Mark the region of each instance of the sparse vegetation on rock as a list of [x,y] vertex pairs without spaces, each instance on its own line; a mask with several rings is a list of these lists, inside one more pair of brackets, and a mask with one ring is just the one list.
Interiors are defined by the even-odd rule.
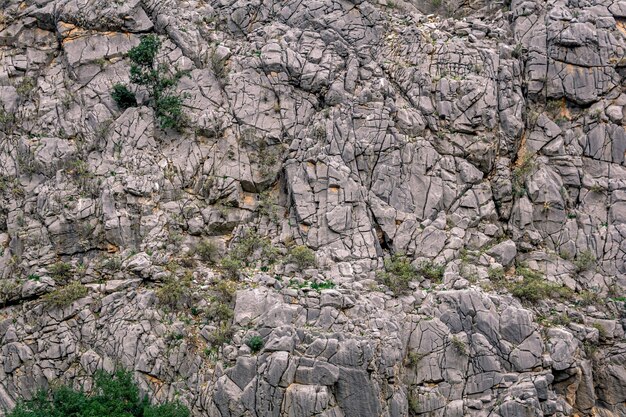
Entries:
[[[160,128],[181,130],[185,125],[185,116],[183,112],[183,104],[184,96],[176,93],[174,89],[179,80],[188,73],[184,71],[172,71],[167,64],[156,61],[162,43],[156,35],[147,35],[141,38],[141,42],[127,53],[131,62],[130,73],[130,82],[146,89],[150,95],[149,104],[153,109]],[[114,86],[111,94],[116,103],[123,109],[137,105],[135,96],[126,85],[117,83]]]
[[141,395],[129,371],[118,371],[111,374],[100,371],[94,376],[95,386],[91,394],[81,390],[75,390],[68,386],[58,386],[48,391],[39,391],[32,399],[19,402],[14,410],[8,413],[7,417],[68,417],[72,416],[127,417],[190,417],[189,409],[177,402],[167,402],[161,405],[151,405],[147,397]]

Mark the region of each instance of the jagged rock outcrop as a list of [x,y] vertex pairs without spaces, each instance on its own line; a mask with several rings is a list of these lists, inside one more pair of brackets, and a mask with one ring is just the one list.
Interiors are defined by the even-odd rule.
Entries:
[[[120,366],[134,370],[141,387],[157,401],[179,397],[197,416],[459,416],[626,415],[625,318],[626,260],[626,136],[623,123],[626,37],[626,1],[529,0],[508,2],[406,1],[133,1],[125,2],[4,0],[0,14],[0,210],[0,409],[61,380],[90,388],[94,371]],[[146,33],[159,34],[159,63],[188,73],[175,87],[184,99],[187,127],[178,131],[160,129],[146,91],[137,89],[138,105],[122,111],[110,94],[113,84],[129,81],[128,53]],[[419,268],[442,266],[441,274],[424,273],[400,296],[379,283],[384,258],[403,253]],[[229,269],[214,262],[247,241],[259,245],[241,265],[237,284],[224,280]],[[317,266],[295,267],[289,254],[294,244],[314,249]],[[245,341],[261,336],[264,348],[254,353]],[[269,254],[284,261],[268,266]]]

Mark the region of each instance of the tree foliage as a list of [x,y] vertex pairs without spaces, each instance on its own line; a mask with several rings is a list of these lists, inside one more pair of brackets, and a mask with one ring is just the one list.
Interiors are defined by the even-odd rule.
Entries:
[[[182,77],[188,75],[188,71],[173,71],[165,64],[157,62],[157,56],[161,46],[161,42],[156,35],[147,35],[141,39],[140,44],[134,47],[129,51],[128,56],[131,62],[130,73],[130,83],[145,87],[150,95],[148,104],[153,108],[160,127],[164,129],[171,128],[178,130],[185,126],[185,116],[182,108],[184,96],[175,93],[174,88]],[[135,95],[124,84],[116,84],[113,89],[112,96],[118,105],[122,108],[127,108],[136,105]]]
[[13,411],[8,413],[6,417],[190,417],[189,409],[177,402],[172,402],[156,406],[150,405],[146,396],[141,396],[130,372],[124,371],[119,371],[112,374],[100,372],[95,375],[95,390],[90,394],[63,386],[55,388],[49,392],[39,391],[31,400],[19,402]]

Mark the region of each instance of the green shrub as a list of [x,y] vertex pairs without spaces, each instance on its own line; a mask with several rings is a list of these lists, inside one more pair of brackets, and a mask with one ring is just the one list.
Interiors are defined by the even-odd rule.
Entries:
[[220,260],[220,265],[225,275],[229,278],[238,279],[240,271],[247,266],[256,264],[260,262],[263,269],[267,269],[267,265],[273,264],[276,260],[278,256],[278,251],[271,243],[270,239],[260,236],[256,231],[246,230],[243,234],[232,246],[229,254]]
[[450,340],[457,352],[464,356],[468,356],[468,349],[465,343],[459,338],[457,336],[453,335]]
[[39,391],[32,400],[18,402],[14,410],[8,413],[7,417],[166,417],[189,417],[190,413],[186,407],[178,403],[168,403],[157,406],[150,405],[147,397],[141,396],[130,372],[121,371],[111,374],[99,371],[94,378],[95,387],[92,393],[88,394],[83,391],[77,391],[65,386],[54,388],[49,392]]
[[521,157],[517,159],[516,166],[512,171],[512,184],[513,192],[518,196],[523,196],[525,193],[525,183],[526,179],[532,172],[536,168],[536,163],[533,154],[525,154]]
[[134,93],[129,90],[127,86],[118,83],[114,85],[112,90],[111,95],[114,100],[119,107],[124,110],[128,108],[137,106],[136,98]]
[[534,303],[549,298],[567,300],[573,299],[574,295],[572,290],[565,286],[545,280],[542,274],[524,267],[520,267],[517,272],[524,278],[520,281],[507,283],[506,285],[511,294],[523,301],[530,303]]
[[411,391],[408,397],[408,400],[409,412],[411,416],[414,416],[421,413],[422,412],[422,408],[420,402],[419,394],[413,391]]
[[491,281],[496,282],[500,282],[504,279],[505,275],[505,273],[504,268],[500,267],[496,267],[498,268],[492,268],[488,270],[488,275]]
[[310,288],[319,292],[320,291],[324,289],[331,289],[335,288],[336,284],[333,281],[329,280],[324,280],[326,281],[318,282],[320,283],[314,282],[310,284]]
[[253,230],[246,230],[233,247],[230,254],[231,256],[245,264],[250,264],[259,261],[264,264],[273,264],[276,260],[278,256],[278,251],[272,244],[269,238],[263,237]]
[[315,267],[317,264],[315,252],[309,248],[300,244],[299,246],[296,246],[290,250],[288,258],[288,262],[293,263],[301,270],[305,269],[309,267]]
[[10,301],[16,297],[20,294],[21,286],[18,282],[14,281],[15,280],[0,279],[0,306],[4,306]]
[[230,255],[229,255],[222,258],[220,262],[220,266],[225,275],[229,278],[238,279],[240,271],[244,266],[242,262],[238,259]]
[[[149,104],[155,112],[155,116],[159,122],[160,128],[165,129],[170,128],[181,130],[185,124],[185,116],[182,109],[184,96],[178,95],[174,92],[174,88],[182,77],[189,74],[185,71],[172,71],[164,64],[157,63],[156,59],[161,43],[156,35],[147,35],[141,39],[140,44],[132,48],[128,54],[131,63],[130,78],[131,83],[145,87],[150,95]],[[121,84],[115,84],[112,94],[119,106],[131,104],[134,100],[134,96],[127,87]]]
[[176,308],[180,306],[190,294],[191,281],[190,277],[185,277],[181,279],[172,276],[164,282],[163,286],[156,290],[156,294],[159,302],[172,308]]
[[68,283],[72,277],[73,271],[71,264],[63,262],[58,262],[48,267],[48,272],[55,282],[62,285]]
[[202,240],[195,248],[195,252],[197,253],[201,260],[210,264],[216,264],[218,260],[219,256],[219,250],[218,246],[214,243],[210,241],[206,240]]
[[208,318],[219,323],[225,323],[229,321],[234,316],[234,312],[230,305],[217,299],[214,299],[209,306],[206,314]]
[[419,278],[418,271],[411,263],[407,257],[399,254],[395,254],[391,257],[384,260],[384,271],[379,273],[377,278],[380,282],[388,287],[394,294],[399,295],[406,293],[409,289],[409,283]]
[[24,77],[21,81],[16,88],[16,93],[21,97],[25,99],[29,99],[37,86],[36,80],[31,77]]
[[259,336],[254,336],[252,337],[246,341],[246,344],[251,350],[254,353],[258,352],[263,348],[264,344],[263,338]]
[[577,300],[579,305],[583,306],[598,305],[604,303],[600,297],[597,293],[586,290],[582,290],[578,295]]
[[213,346],[220,346],[226,343],[231,339],[233,334],[233,330],[231,326],[226,323],[222,323],[218,328],[211,332],[207,336],[207,342]]
[[586,250],[579,253],[576,258],[573,262],[578,272],[586,271],[596,264],[597,260],[595,255],[591,250]]
[[75,301],[86,296],[88,293],[88,289],[78,281],[75,281],[71,283],[55,290],[45,295],[43,300],[49,305],[59,308],[63,308],[69,306]]
[[238,287],[236,282],[229,280],[221,280],[215,285],[214,289],[219,295],[221,300],[225,302],[229,303],[233,301]]
[[418,273],[422,275],[424,278],[428,279],[434,283],[438,283],[442,281],[445,269],[445,266],[436,264],[430,261],[426,261],[421,263],[417,269]]
[[416,351],[412,351],[408,353],[405,363],[407,367],[416,367],[421,361],[424,357],[428,355],[427,353],[421,353]]

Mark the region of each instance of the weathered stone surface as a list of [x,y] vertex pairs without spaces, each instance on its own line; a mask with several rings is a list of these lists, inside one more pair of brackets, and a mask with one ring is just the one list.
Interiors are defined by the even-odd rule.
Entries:
[[[179,398],[198,416],[350,416],[625,415],[623,290],[626,286],[626,133],[624,129],[624,1],[538,1],[494,2],[445,0],[439,2],[375,1],[274,2],[36,1],[7,0],[0,14],[0,395],[0,409],[13,407],[18,399],[61,380],[89,387],[96,369],[133,368],[142,389],[158,401]],[[165,67],[187,71],[174,88],[183,99],[186,125],[181,131],[160,129],[151,92],[132,84],[139,105],[122,110],[110,95],[113,84],[129,82],[129,51],[147,33],[157,34],[162,44],[156,60]],[[403,269],[412,281],[403,295],[380,283],[386,259],[401,252],[417,270]],[[88,295],[55,308],[52,302],[70,283]],[[296,245],[312,249],[315,261],[293,257]]]

